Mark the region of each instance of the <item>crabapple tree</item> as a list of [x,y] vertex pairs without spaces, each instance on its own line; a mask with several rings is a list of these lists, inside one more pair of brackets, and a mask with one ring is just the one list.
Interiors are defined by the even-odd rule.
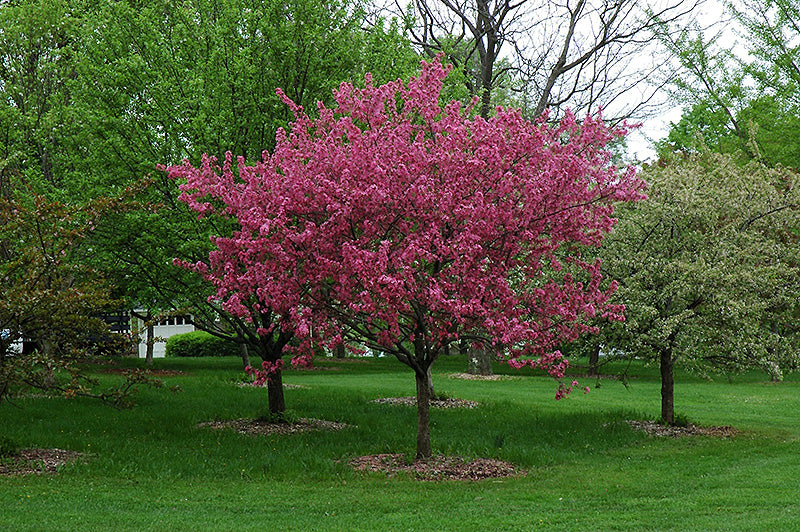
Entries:
[[800,363],[797,346],[799,342],[800,280],[800,180],[796,172],[782,167],[771,168],[754,159],[741,166],[742,155],[720,154],[701,146],[697,153],[673,155],[642,171],[648,182],[648,200],[618,209],[618,224],[601,249],[605,274],[621,283],[614,299],[626,305],[626,322],[605,327],[602,335],[622,354],[658,362],[661,375],[661,421],[674,425],[674,365],[703,374],[713,371],[729,373],[756,368],[767,370],[774,380],[780,380],[784,369],[796,369]]
[[[301,107],[283,97],[296,116],[288,131],[279,132],[275,150],[251,167],[228,156],[222,166],[208,156],[197,169],[188,163],[168,170],[182,182],[183,200],[199,213],[219,212],[236,220],[240,226],[232,237],[214,240],[217,247],[206,263],[196,265],[218,288],[217,297],[234,313],[247,298],[286,317],[300,337],[323,330],[330,343],[340,342],[339,329],[355,332],[367,346],[392,354],[415,373],[418,413],[417,458],[431,457],[429,418],[431,365],[449,344],[462,340],[502,350],[514,364],[541,367],[560,380],[568,363],[554,347],[590,329],[583,323],[591,318],[621,319],[621,307],[607,303],[614,286],[601,288],[600,264],[591,255],[613,225],[613,202],[641,199],[642,184],[633,170],[613,167],[604,145],[623,132],[608,128],[599,117],[588,116],[580,121],[569,113],[556,125],[526,122],[518,111],[500,109],[489,119],[475,116],[457,102],[440,105],[440,91],[448,70],[438,60],[423,64],[419,77],[376,86],[368,74],[364,89],[343,83],[335,94],[335,107],[318,106],[318,118],[311,119]],[[556,397],[562,397],[570,388],[561,384]]]

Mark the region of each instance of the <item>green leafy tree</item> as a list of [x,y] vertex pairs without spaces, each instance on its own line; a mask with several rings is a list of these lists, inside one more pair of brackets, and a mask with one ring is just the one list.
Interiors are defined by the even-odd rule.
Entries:
[[67,82],[75,76],[74,38],[78,22],[71,15],[78,7],[78,1],[71,6],[57,0],[41,0],[26,2],[7,2],[0,4],[0,159],[3,163],[0,172],[0,189],[9,194],[11,175],[24,176],[28,181],[35,180],[45,187],[61,186],[68,167],[63,148],[69,136],[67,129],[71,120],[69,104],[71,100]]
[[[781,164],[793,168],[800,168],[800,121],[797,117],[800,109],[800,63],[797,59],[800,47],[800,4],[796,0],[740,0],[725,2],[734,22],[743,30],[743,42],[721,46],[723,32],[711,36],[696,24],[684,28],[679,32],[665,30],[660,37],[679,62],[681,73],[674,81],[677,99],[686,106],[680,121],[673,125],[667,138],[657,144],[659,153],[697,150],[698,136],[706,146],[722,153],[740,153],[744,159],[758,158],[769,165]],[[734,45],[742,46],[747,53],[735,53]],[[728,34],[734,30],[730,24],[722,30]]]
[[800,238],[795,230],[800,224],[800,184],[797,174],[783,168],[772,169],[754,160],[741,166],[735,157],[704,150],[692,155],[678,155],[646,169],[643,176],[650,186],[648,200],[618,208],[619,223],[602,248],[604,270],[620,283],[618,301],[626,305],[626,322],[603,332],[613,347],[631,356],[644,357],[660,364],[662,383],[662,420],[670,424],[674,422],[674,366],[678,364],[696,371],[720,370],[725,372],[755,367],[765,369],[778,379],[781,369],[797,367],[800,326],[797,319],[800,300]]
[[[118,406],[128,405],[130,392],[137,384],[151,381],[142,374],[132,374],[119,386],[97,391],[76,362],[111,355],[124,355],[130,351],[128,337],[110,333],[108,325],[98,318],[98,313],[115,305],[109,285],[102,273],[86,265],[85,257],[90,251],[87,239],[106,210],[121,207],[120,200],[100,198],[76,208],[46,198],[29,190],[24,193],[7,194],[0,198],[0,403],[21,390],[29,387],[59,391],[68,397],[79,395],[99,398]],[[36,349],[18,352],[13,345],[19,339],[33,340]]]
[[[294,0],[288,3],[230,0],[219,2],[196,0],[178,3],[164,1],[152,3],[119,2],[103,7],[83,38],[87,56],[80,85],[75,88],[96,137],[91,140],[102,160],[92,167],[104,165],[109,169],[95,181],[103,186],[135,178],[153,170],[157,163],[175,163],[185,158],[197,161],[201,152],[222,155],[226,150],[250,160],[259,160],[263,151],[273,146],[276,131],[290,116],[274,91],[279,87],[303,105],[313,105],[318,100],[329,101],[339,83],[372,69],[377,79],[403,77],[418,61],[395,23],[376,22],[367,32],[361,28],[362,14],[358,5],[351,2]],[[229,233],[221,219],[196,220],[177,200],[177,186],[162,173],[153,174],[148,198],[158,209],[121,215],[117,223],[107,224],[101,245],[103,263],[115,265],[114,276],[126,297],[145,310],[145,319],[168,307],[193,314],[196,325],[218,336],[235,340],[244,346],[244,365],[250,364],[247,348],[265,359],[274,359],[253,324],[221,311],[219,306],[208,301],[213,288],[196,275],[171,265],[174,258],[194,263],[208,253],[209,235]],[[275,337],[275,349],[280,349],[289,338]]]
[[[196,160],[202,152],[221,154],[228,150],[256,161],[274,142],[275,131],[290,117],[274,92],[280,86],[299,103],[312,106],[317,100],[330,101],[333,88],[371,69],[378,81],[404,77],[419,63],[396,23],[379,20],[363,30],[364,13],[359,4],[348,0],[269,2],[242,0],[164,2],[62,2],[47,0],[21,0],[0,4],[0,94],[0,148],[4,157],[3,184],[13,172],[38,182],[37,189],[71,204],[112,192],[153,172],[157,163],[181,161],[185,157]],[[142,200],[154,208],[112,215],[92,234],[94,266],[105,269],[116,285],[116,293],[155,316],[158,310],[189,307],[209,327],[221,322],[218,310],[207,305],[208,287],[183,270],[171,266],[174,257],[192,261],[207,251],[209,233],[224,234],[221,228],[197,221],[178,203],[175,184],[156,171]],[[231,322],[222,315],[220,334],[236,334]]]

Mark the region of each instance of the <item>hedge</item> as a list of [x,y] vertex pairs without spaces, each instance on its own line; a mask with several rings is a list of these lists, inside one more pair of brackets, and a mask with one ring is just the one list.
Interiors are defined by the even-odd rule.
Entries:
[[220,356],[236,356],[240,355],[240,347],[237,343],[219,338],[204,331],[196,331],[187,333],[175,335],[169,338],[166,343],[165,354],[168,357],[197,357]]

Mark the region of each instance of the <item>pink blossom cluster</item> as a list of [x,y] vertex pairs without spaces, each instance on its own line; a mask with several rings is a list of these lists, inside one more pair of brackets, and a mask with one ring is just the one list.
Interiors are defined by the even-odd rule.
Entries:
[[515,369],[520,369],[526,366],[536,369],[542,369],[546,371],[553,377],[557,379],[562,379],[569,365],[569,361],[565,359],[560,351],[556,351],[544,354],[538,358],[534,359],[510,358],[505,361],[509,366]]
[[570,113],[553,126],[543,119],[531,124],[516,110],[498,108],[491,118],[474,117],[456,101],[440,107],[439,94],[448,70],[437,61],[424,63],[418,78],[375,86],[368,75],[363,89],[342,83],[333,109],[318,103],[315,120],[280,92],[296,116],[289,129],[278,133],[276,149],[251,166],[228,155],[221,164],[207,155],[198,168],[188,162],[167,169],[170,176],[180,181],[181,199],[201,216],[214,212],[235,219],[239,226],[232,236],[214,238],[208,261],[187,265],[215,284],[215,297],[227,311],[246,318],[265,311],[281,317],[277,327],[291,327],[300,338],[316,338],[331,345],[339,341],[340,326],[360,336],[366,344],[390,351],[408,363],[414,359],[429,366],[446,344],[465,338],[496,346],[506,346],[510,357],[533,357],[534,363],[561,379],[567,363],[554,347],[593,329],[585,323],[593,318],[622,319],[622,308],[607,302],[616,286],[604,286],[599,261],[582,258],[585,251],[598,246],[614,224],[613,203],[641,199],[643,185],[632,168],[615,168],[605,144],[625,132],[607,126],[598,115],[578,119]]
[[270,379],[270,376],[282,370],[284,363],[283,359],[279,359],[274,362],[266,361],[266,360],[262,362],[262,368],[260,369],[249,366],[245,367],[245,372],[250,375],[254,376],[253,386],[258,387],[264,386]]
[[[560,381],[556,392],[555,397],[556,401],[562,399],[571,393],[575,387],[578,387],[579,385],[578,381],[573,380],[569,386]],[[584,394],[588,394],[590,391],[590,389],[587,385],[584,389]]]
[[[261,369],[248,366],[245,369],[245,373],[254,376],[253,386],[258,387],[264,386],[270,379],[272,375],[280,371],[284,368],[284,363],[283,359],[278,359],[274,362],[263,360]],[[313,366],[311,355],[292,356],[290,363],[295,368],[301,367],[305,368],[309,368]]]

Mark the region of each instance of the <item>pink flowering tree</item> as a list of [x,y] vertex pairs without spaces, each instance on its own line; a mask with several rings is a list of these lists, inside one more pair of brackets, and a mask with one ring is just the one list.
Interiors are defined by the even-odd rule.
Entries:
[[[236,219],[241,228],[211,259],[219,262],[211,275],[227,305],[234,309],[244,294],[287,317],[301,337],[312,327],[328,331],[328,341],[337,342],[339,328],[356,333],[365,345],[392,354],[415,372],[418,413],[417,458],[431,457],[429,422],[430,368],[445,347],[462,339],[502,351],[515,366],[539,366],[561,380],[568,363],[554,348],[591,328],[584,323],[599,318],[622,319],[620,308],[607,303],[614,286],[602,288],[600,266],[586,251],[599,245],[613,225],[613,202],[640,199],[642,184],[632,169],[614,168],[604,146],[622,132],[608,128],[597,116],[578,120],[569,114],[555,126],[525,121],[518,111],[498,109],[492,118],[473,117],[455,101],[441,107],[438,96],[448,70],[437,61],[423,64],[421,74],[406,85],[399,81],[375,87],[368,75],[363,90],[344,83],[335,94],[337,105],[331,109],[319,104],[315,120],[284,96],[296,117],[289,130],[279,132],[275,151],[253,166],[227,161],[220,167],[209,157],[197,169],[188,164],[169,170],[183,179],[183,200],[200,213],[216,210]],[[560,385],[557,397],[565,395],[571,386]]]
[[[244,224],[229,237],[216,236],[211,238],[215,248],[209,253],[207,261],[193,263],[175,259],[175,264],[193,271],[211,283],[215,289],[209,300],[231,316],[230,322],[250,352],[262,358],[260,367],[246,366],[245,371],[253,377],[253,386],[267,386],[268,410],[274,420],[281,420],[286,410],[282,377],[285,355],[291,355],[292,366],[306,366],[310,364],[311,342],[316,336],[307,316],[299,307],[301,292],[290,270],[268,270],[272,255],[269,246],[262,249],[250,240],[252,233]],[[188,164],[165,169],[172,178],[195,183],[195,170]],[[209,176],[219,171],[224,175],[232,176],[230,159],[219,169],[211,158],[204,161],[200,171]],[[182,198],[204,217],[216,211],[211,203],[200,204],[193,200],[191,194],[183,194]],[[230,209],[217,211],[224,216],[244,218]]]

